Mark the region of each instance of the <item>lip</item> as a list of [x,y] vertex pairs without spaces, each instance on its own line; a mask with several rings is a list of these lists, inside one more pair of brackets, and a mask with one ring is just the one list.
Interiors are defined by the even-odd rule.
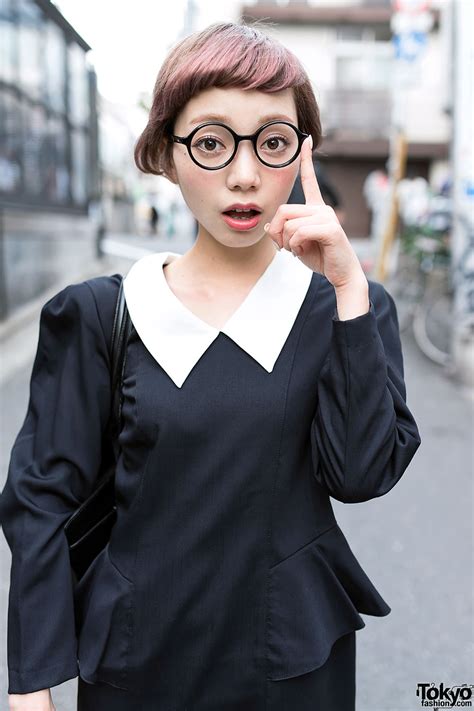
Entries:
[[263,212],[262,208],[258,205],[254,203],[243,204],[241,203],[235,203],[223,209],[223,212],[227,212],[227,211],[235,209],[252,210],[258,211],[259,213]]
[[223,219],[230,228],[239,231],[247,231],[253,229],[257,226],[261,219],[261,213],[248,218],[234,218],[228,215],[223,213],[222,215]]

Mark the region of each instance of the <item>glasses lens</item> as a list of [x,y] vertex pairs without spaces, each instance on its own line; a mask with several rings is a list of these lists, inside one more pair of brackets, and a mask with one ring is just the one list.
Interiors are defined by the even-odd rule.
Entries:
[[276,166],[283,164],[294,158],[298,150],[299,143],[297,134],[293,127],[282,123],[275,123],[270,125],[261,132],[257,139],[257,151],[260,158],[267,163]]
[[234,140],[232,135],[225,127],[218,125],[206,125],[196,132],[191,142],[191,152],[196,161],[203,166],[209,168],[215,168],[221,166],[229,159],[233,152],[234,148]]

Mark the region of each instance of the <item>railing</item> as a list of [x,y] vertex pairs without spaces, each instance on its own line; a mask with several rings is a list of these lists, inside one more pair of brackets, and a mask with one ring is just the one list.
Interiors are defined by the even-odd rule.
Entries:
[[321,111],[325,134],[330,135],[346,134],[370,138],[389,138],[389,132],[391,108],[391,101],[389,92],[384,89],[332,89],[324,92],[321,103]]

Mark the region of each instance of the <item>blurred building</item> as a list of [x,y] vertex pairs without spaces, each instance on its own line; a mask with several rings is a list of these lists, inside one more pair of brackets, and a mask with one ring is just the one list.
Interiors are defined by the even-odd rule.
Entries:
[[88,213],[91,199],[97,198],[99,190],[96,100],[96,78],[86,59],[89,46],[49,0],[0,0],[0,319],[4,319],[19,306],[57,282],[66,274],[77,275],[96,255],[94,227]]
[[[257,19],[277,24],[269,29],[276,36],[301,59],[311,79],[321,112],[324,139],[319,148],[321,162],[330,181],[337,187],[345,209],[346,219],[344,227],[349,237],[367,237],[370,232],[370,212],[363,197],[363,185],[368,174],[375,170],[386,170],[389,150],[395,59],[395,53],[391,27],[392,7],[390,0],[299,0],[277,1],[265,0],[241,6],[240,12],[246,21]],[[449,103],[450,77],[450,36],[443,18],[450,2],[433,1],[433,23],[414,86],[403,90],[404,119],[409,143],[407,176],[421,176],[429,179],[438,162],[447,160],[449,155],[450,121],[446,109]]]
[[[99,133],[99,170],[101,185],[101,195],[102,217],[106,233],[136,233],[137,229],[135,210],[136,199],[141,195],[141,176],[134,162],[134,148],[137,138],[147,119],[146,111],[142,108],[118,104],[107,99],[99,93],[98,97]],[[157,178],[153,176],[155,183]]]

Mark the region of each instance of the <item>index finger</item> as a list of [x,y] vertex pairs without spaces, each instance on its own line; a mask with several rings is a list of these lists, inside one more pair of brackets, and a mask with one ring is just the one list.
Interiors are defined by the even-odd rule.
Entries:
[[319,186],[314,168],[312,157],[312,152],[311,135],[303,142],[301,154],[300,170],[301,182],[306,203],[325,205]]

